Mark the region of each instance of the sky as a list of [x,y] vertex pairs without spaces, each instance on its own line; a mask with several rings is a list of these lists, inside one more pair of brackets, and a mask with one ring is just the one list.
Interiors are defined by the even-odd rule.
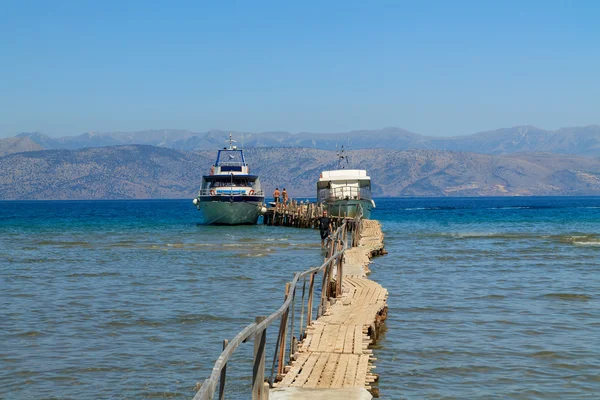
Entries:
[[108,132],[174,128],[200,132],[215,129],[242,131],[338,132],[394,126],[425,135],[448,136],[521,125],[533,125],[546,129],[600,123],[600,1],[457,1],[183,1],[89,0],[57,1],[0,0],[0,138],[34,130],[53,136],[75,135],[90,131]]

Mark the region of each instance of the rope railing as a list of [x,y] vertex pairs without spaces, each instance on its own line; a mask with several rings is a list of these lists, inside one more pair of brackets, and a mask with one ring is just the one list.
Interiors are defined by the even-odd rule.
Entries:
[[[260,400],[268,398],[268,390],[281,380],[286,370],[286,355],[288,365],[297,358],[298,344],[306,335],[306,331],[312,320],[314,307],[313,303],[315,295],[318,273],[323,273],[320,286],[320,297],[316,315],[317,319],[329,309],[332,300],[342,295],[342,276],[344,251],[357,243],[355,237],[359,232],[362,209],[354,219],[346,219],[335,231],[328,243],[328,256],[321,266],[312,268],[299,273],[295,273],[292,281],[286,285],[285,301],[272,315],[256,317],[255,322],[247,326],[230,341],[224,340],[224,349],[214,364],[210,377],[203,381],[193,400],[212,400],[219,384],[218,400],[224,399],[227,364],[230,358],[238,347],[249,339],[254,338],[254,356],[252,374],[252,400]],[[273,359],[268,380],[264,378],[265,368],[266,330],[278,318],[280,322]],[[295,308],[296,292],[301,281],[302,300],[300,316],[295,316]],[[296,317],[300,320],[294,331]],[[308,293],[306,286],[308,280]],[[349,231],[351,236],[348,241]]]

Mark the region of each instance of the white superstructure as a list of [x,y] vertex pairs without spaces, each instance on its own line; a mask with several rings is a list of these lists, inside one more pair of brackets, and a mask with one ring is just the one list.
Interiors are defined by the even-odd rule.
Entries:
[[323,171],[317,184],[317,194],[318,202],[323,203],[326,207],[330,215],[337,216],[354,217],[359,205],[362,207],[364,218],[369,219],[372,208],[376,208],[371,196],[371,181],[365,170],[347,169],[338,169],[340,170]]

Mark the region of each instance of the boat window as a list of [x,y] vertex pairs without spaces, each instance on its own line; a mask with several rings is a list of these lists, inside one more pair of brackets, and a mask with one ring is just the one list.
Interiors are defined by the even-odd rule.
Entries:
[[242,171],[242,167],[240,166],[228,166],[224,165],[220,167],[222,172],[227,172],[231,171],[236,172],[240,172]]
[[248,179],[242,178],[235,178],[232,180],[214,181],[210,182],[207,184],[207,188],[216,187],[254,187],[254,181],[249,181]]

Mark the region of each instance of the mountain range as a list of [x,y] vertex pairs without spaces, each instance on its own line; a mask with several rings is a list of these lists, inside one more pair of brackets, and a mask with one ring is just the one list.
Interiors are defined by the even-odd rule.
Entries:
[[[551,195],[600,195],[600,158],[542,153],[526,153],[497,155],[426,149],[397,150],[386,148],[352,150],[347,153],[350,160],[348,167],[366,169],[372,178],[373,196],[506,196]],[[207,173],[215,157],[215,150],[194,152],[147,145],[122,145],[92,148],[27,151],[0,156],[0,199],[93,199],[194,198],[203,175]],[[337,168],[336,152],[311,148],[278,148],[256,147],[245,150],[252,171],[260,176],[266,193],[271,194],[275,186],[286,187],[292,197],[314,197],[316,182],[322,170]]]
[[[400,128],[388,128],[373,130],[358,130],[341,133],[292,133],[279,131],[275,132],[249,133],[231,132],[239,145],[247,148],[256,147],[297,147],[327,150],[333,150],[342,145],[352,150],[369,149],[409,150],[414,149],[469,152],[496,155],[512,154],[524,152],[545,152],[600,157],[600,124],[591,126],[562,128],[555,131],[549,131],[531,126],[523,126],[501,129],[462,136],[450,137],[435,137],[416,134]],[[39,133],[21,133],[12,139],[12,144],[4,144],[11,139],[0,140],[0,155],[19,152],[19,147],[13,143],[19,140],[23,149],[32,150],[36,146],[41,149],[74,149],[137,144],[189,151],[215,150],[223,146],[230,132],[216,130],[200,133],[184,130],[165,129],[130,132],[90,132],[79,135],[55,138]]]

